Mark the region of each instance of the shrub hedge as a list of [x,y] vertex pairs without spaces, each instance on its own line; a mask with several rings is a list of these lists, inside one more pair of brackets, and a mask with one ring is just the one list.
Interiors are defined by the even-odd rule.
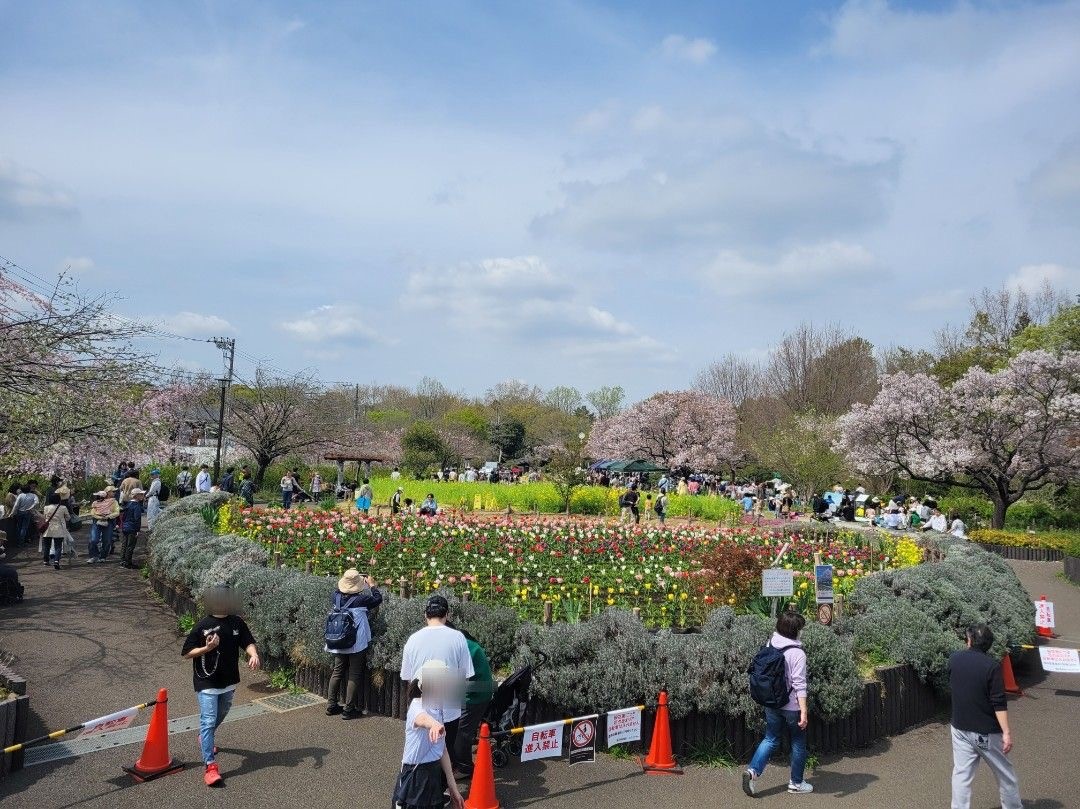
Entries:
[[[455,621],[478,638],[497,670],[547,658],[534,677],[534,695],[569,711],[605,710],[654,699],[661,687],[668,690],[672,713],[677,717],[693,712],[759,717],[759,708],[748,698],[745,672],[754,653],[771,635],[768,619],[754,614],[737,614],[727,606],[711,612],[698,632],[649,631],[630,611],[611,609],[580,623],[557,623],[551,628],[521,621],[512,609],[459,600],[451,591],[442,591],[450,600]],[[857,657],[911,664],[923,678],[945,689],[944,666],[949,652],[959,648],[965,626],[984,620],[995,630],[995,653],[1032,640],[1034,606],[1006,562],[972,543],[944,538],[930,540],[944,556],[943,561],[869,575],[859,580],[842,621],[832,628],[809,624],[802,637],[809,661],[811,710],[828,720],[846,716],[855,709],[862,693]],[[331,658],[322,652],[323,624],[336,580],[291,569],[267,567],[266,553],[255,542],[232,535],[215,536],[201,512],[205,506],[218,507],[228,500],[226,494],[195,495],[172,504],[151,535],[150,573],[196,596],[208,585],[234,585],[247,605],[247,617],[264,653],[299,665],[328,666]],[[423,623],[422,598],[404,599],[385,592],[385,602],[371,618],[373,638],[368,661],[376,678],[398,669],[405,639]]]
[[1025,531],[979,529],[969,532],[970,538],[976,542],[1013,547],[1042,548],[1058,550],[1065,550],[1080,539],[1080,534],[1063,532],[1029,533]]

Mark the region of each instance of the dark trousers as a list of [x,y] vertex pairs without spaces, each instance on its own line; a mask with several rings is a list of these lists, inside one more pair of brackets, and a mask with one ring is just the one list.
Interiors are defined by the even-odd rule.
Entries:
[[123,534],[122,561],[124,564],[131,565],[133,556],[138,540],[139,535],[138,531],[130,532],[126,530]]
[[464,706],[462,715],[458,721],[458,726],[455,740],[451,747],[448,738],[448,748],[453,766],[458,770],[465,773],[471,773],[473,768],[473,753],[472,749],[481,723],[487,711],[489,704],[488,700],[481,703],[468,704]]
[[[351,654],[333,654],[333,665],[328,687],[328,703],[332,706],[340,704],[349,712],[358,712],[365,708],[363,696],[363,678],[366,665],[366,650]],[[345,683],[344,700],[340,700],[343,681]]]
[[65,539],[62,537],[55,538],[45,537],[42,540],[43,556],[43,561],[47,563],[59,564],[62,558],[65,544]]

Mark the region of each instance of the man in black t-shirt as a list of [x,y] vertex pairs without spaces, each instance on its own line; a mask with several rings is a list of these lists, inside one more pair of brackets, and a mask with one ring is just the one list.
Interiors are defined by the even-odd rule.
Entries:
[[966,635],[967,649],[951,654],[949,662],[949,671],[952,700],[951,732],[954,764],[952,779],[952,809],[966,809],[970,806],[972,781],[980,760],[986,762],[997,780],[1002,809],[1022,809],[1016,772],[1007,756],[1012,746],[1002,671],[999,662],[987,654],[993,643],[993,633],[986,624],[978,624],[969,628]]
[[209,787],[224,785],[215,759],[214,735],[217,728],[224,720],[231,706],[233,695],[239,680],[239,652],[244,649],[248,657],[248,667],[253,671],[259,668],[260,661],[254,638],[245,622],[233,613],[238,611],[238,603],[232,591],[226,588],[213,588],[202,596],[209,614],[198,623],[189,634],[182,648],[182,656],[192,660],[194,689],[197,693],[200,707],[200,747],[206,767],[204,781]]

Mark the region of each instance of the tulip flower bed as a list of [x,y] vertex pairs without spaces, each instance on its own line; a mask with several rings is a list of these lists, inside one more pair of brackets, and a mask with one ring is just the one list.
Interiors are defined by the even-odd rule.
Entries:
[[234,504],[223,505],[218,516],[218,531],[251,537],[288,565],[335,577],[351,566],[372,574],[384,585],[396,589],[405,581],[413,594],[449,587],[479,602],[511,606],[525,619],[540,620],[549,601],[556,619],[575,622],[608,607],[639,608],[642,619],[650,626],[700,626],[708,612],[724,604],[740,610],[760,609],[760,571],[772,561],[785,541],[791,544],[779,563],[797,572],[795,602],[808,612],[814,602],[813,570],[815,555],[835,567],[837,592],[849,593],[858,578],[872,569],[918,563],[920,554],[912,541],[907,552],[876,553],[855,533],[805,539],[742,527],[718,529],[712,526],[631,526],[574,518],[414,517],[369,518],[356,514],[310,510],[248,510]]

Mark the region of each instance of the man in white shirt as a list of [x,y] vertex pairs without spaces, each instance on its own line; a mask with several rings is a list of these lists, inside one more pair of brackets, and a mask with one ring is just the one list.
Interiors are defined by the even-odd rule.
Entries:
[[446,626],[450,605],[445,597],[435,594],[428,598],[425,606],[426,626],[412,634],[408,639],[402,652],[401,679],[407,684],[417,677],[425,662],[432,660],[443,660],[459,681],[459,694],[454,700],[444,705],[444,720],[448,749],[452,749],[455,740],[462,711],[465,681],[475,674],[471,656],[464,636],[461,632]]
[[284,509],[289,509],[292,503],[294,490],[294,480],[291,474],[286,473],[281,479],[280,483],[280,487],[282,499],[282,505]]
[[400,471],[395,467],[391,473],[390,478],[395,481],[399,480],[401,476]]
[[210,492],[212,484],[210,472],[207,465],[203,464],[200,468],[200,470],[196,477],[195,486],[196,493],[205,492]]

